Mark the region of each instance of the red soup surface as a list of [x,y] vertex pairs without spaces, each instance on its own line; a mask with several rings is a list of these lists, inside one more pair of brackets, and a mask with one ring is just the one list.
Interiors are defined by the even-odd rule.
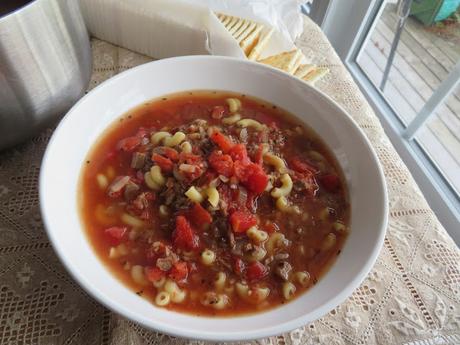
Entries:
[[89,154],[82,170],[80,203],[81,215],[89,240],[98,256],[121,281],[159,307],[192,314],[228,316],[267,310],[292,300],[313,286],[338,256],[349,231],[350,208],[347,197],[347,188],[337,163],[325,144],[316,134],[293,117],[275,106],[247,96],[225,92],[205,92],[201,91],[173,95],[146,103],[122,116],[105,132]]

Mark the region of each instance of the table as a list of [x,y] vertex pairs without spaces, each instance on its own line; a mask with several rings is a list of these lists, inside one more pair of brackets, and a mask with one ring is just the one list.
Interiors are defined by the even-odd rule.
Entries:
[[[330,69],[330,74],[316,85],[343,106],[364,131],[372,143],[383,165],[389,193],[390,210],[388,231],[379,257],[371,273],[347,301],[316,322],[280,336],[260,340],[253,343],[278,345],[315,344],[402,344],[413,345],[460,344],[460,251],[438,221],[414,181],[410,173],[395,151],[372,110],[322,32],[311,20],[305,19],[305,32],[296,43],[313,62]],[[109,311],[86,294],[65,271],[50,246],[40,218],[37,183],[42,156],[52,131],[50,128],[21,146],[0,153],[0,344],[101,344],[105,345],[182,344],[201,344],[151,332]],[[98,40],[92,40],[94,71],[89,89],[117,73],[146,62],[151,59]]]

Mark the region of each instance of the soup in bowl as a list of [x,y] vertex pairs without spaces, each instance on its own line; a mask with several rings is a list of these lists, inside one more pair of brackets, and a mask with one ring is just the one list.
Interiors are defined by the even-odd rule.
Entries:
[[313,321],[343,301],[364,278],[375,260],[383,239],[386,221],[386,190],[378,160],[364,135],[349,116],[326,96],[304,83],[272,68],[234,59],[211,57],[187,57],[159,61],[135,68],[104,83],[81,100],[62,121],[52,138],[44,159],[40,181],[41,206],[46,226],[52,242],[61,259],[80,284],[110,308],[148,327],[173,335],[212,340],[240,340],[272,335]]

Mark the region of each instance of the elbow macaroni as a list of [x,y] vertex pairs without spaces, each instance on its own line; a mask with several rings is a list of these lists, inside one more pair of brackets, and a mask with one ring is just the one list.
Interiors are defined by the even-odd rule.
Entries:
[[290,282],[285,282],[282,287],[282,289],[283,297],[287,300],[291,299],[294,295],[296,291],[296,289],[295,285]]
[[285,234],[283,234],[279,232],[273,232],[269,237],[266,243],[265,244],[265,249],[266,249],[268,253],[272,254],[274,252],[275,248],[279,247],[286,239],[284,235]]
[[260,230],[255,226],[252,226],[252,227],[248,229],[246,233],[247,235],[253,242],[258,243],[264,242],[264,241],[268,239],[268,235],[267,232]]
[[264,259],[267,253],[267,252],[264,248],[260,246],[257,246],[251,251],[249,259],[251,261],[260,261]]
[[276,206],[280,211],[288,213],[294,213],[299,214],[301,213],[300,209],[296,206],[289,205],[287,198],[283,196],[280,196],[276,201]]
[[241,107],[241,102],[239,99],[235,98],[229,98],[227,99],[226,100],[227,105],[228,104],[230,112],[233,113],[237,112]]
[[106,207],[101,204],[98,204],[95,209],[95,215],[98,222],[104,225],[110,225],[114,224],[116,219],[109,214]]
[[124,243],[122,243],[115,247],[111,247],[109,251],[109,258],[114,259],[116,259],[122,256],[124,256],[128,254],[129,253],[128,249]]
[[339,222],[334,222],[333,225],[334,230],[340,233],[343,233],[347,231],[347,229],[345,225],[343,223]]
[[178,285],[173,281],[169,279],[165,281],[165,283],[163,288],[165,292],[169,294],[170,298],[170,300],[174,303],[181,303],[185,300],[186,294],[186,292],[178,287]]
[[146,184],[150,189],[158,191],[156,190],[158,190],[162,187],[156,183],[153,179],[151,172],[152,171],[149,171],[144,174],[144,180]]
[[192,153],[192,148],[191,144],[187,141],[183,142],[180,146],[180,147],[182,151],[182,152],[187,153]]
[[263,157],[264,162],[267,164],[274,166],[277,171],[281,173],[286,173],[287,169],[286,165],[283,159],[271,153],[265,153]]
[[165,205],[160,205],[159,208],[159,214],[161,217],[165,217],[169,216],[169,210],[167,206]]
[[151,167],[150,172],[151,177],[153,182],[157,185],[161,187],[162,186],[166,183],[166,180],[162,174],[161,169],[158,165],[155,165]]
[[268,297],[270,293],[270,289],[267,287],[256,287],[249,290],[248,295],[248,296],[253,304],[254,302],[254,304],[263,302]]
[[216,278],[214,284],[217,291],[221,291],[224,289],[226,281],[226,274],[223,272],[218,272],[216,276]]
[[229,303],[229,298],[227,295],[223,294],[218,294],[217,297],[217,302],[213,304],[213,308],[219,310],[221,310],[225,308]]
[[173,136],[165,137],[163,140],[163,144],[168,147],[173,147],[178,145],[183,141],[185,140],[186,136],[183,132],[176,132]]
[[235,288],[237,293],[239,297],[243,299],[247,299],[248,295],[249,289],[248,285],[238,282],[235,284]]
[[161,288],[165,285],[166,279],[165,277],[161,277],[161,278],[157,280],[152,282],[153,286],[158,289]]
[[248,127],[254,128],[255,130],[260,131],[264,129],[265,127],[266,126],[262,124],[255,120],[251,119],[241,119],[243,120],[239,120],[236,124],[241,127],[247,128]]
[[288,196],[291,192],[293,185],[292,179],[291,178],[289,174],[283,174],[280,179],[283,185],[279,188],[274,188],[271,193],[272,197],[277,198],[284,197]]
[[191,186],[185,193],[185,194],[190,200],[194,202],[199,203],[203,202],[204,199],[200,192],[193,186]]
[[208,189],[207,187],[206,193],[208,197],[208,201],[213,207],[217,207],[217,206],[219,202],[219,193],[216,187],[209,187]]
[[171,134],[168,132],[164,131],[160,131],[153,134],[152,133],[151,140],[152,144],[157,145],[161,142],[166,138],[171,137]]
[[312,150],[308,152],[309,156],[314,160],[319,161],[324,161],[324,156],[318,152],[313,150]]
[[144,222],[138,218],[130,215],[127,213],[123,213],[121,216],[121,221],[127,225],[129,225],[135,228],[139,228],[144,226]]
[[336,243],[336,235],[333,233],[329,233],[324,239],[321,245],[321,250],[323,251],[327,251],[333,248]]
[[131,276],[134,282],[141,285],[147,285],[148,283],[144,275],[144,270],[142,266],[138,265],[135,265],[131,267]]
[[215,252],[209,249],[205,249],[202,253],[201,256],[201,260],[204,265],[209,266],[213,264],[216,258],[216,256]]
[[97,182],[98,184],[101,189],[104,190],[108,187],[109,182],[107,178],[104,174],[99,174],[96,176]]
[[234,124],[240,120],[241,120],[241,115],[239,114],[235,114],[233,115],[222,119],[222,123],[226,125],[230,125]]
[[301,286],[305,286],[304,287],[308,285],[310,281],[310,274],[307,272],[297,272],[294,274],[294,278]]
[[162,291],[157,294],[155,298],[155,303],[159,306],[163,307],[169,304],[170,302],[170,295],[166,292]]

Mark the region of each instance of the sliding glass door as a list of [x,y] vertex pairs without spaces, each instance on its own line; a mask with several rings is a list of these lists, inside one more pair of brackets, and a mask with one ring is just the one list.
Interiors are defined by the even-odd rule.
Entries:
[[459,244],[460,238],[460,85],[460,14],[446,5],[448,1],[420,0],[355,0],[345,1],[339,0],[321,1],[321,12],[314,11],[316,0],[311,5],[312,13],[319,13],[315,20],[320,24],[380,118],[388,135],[410,169],[437,215]]

